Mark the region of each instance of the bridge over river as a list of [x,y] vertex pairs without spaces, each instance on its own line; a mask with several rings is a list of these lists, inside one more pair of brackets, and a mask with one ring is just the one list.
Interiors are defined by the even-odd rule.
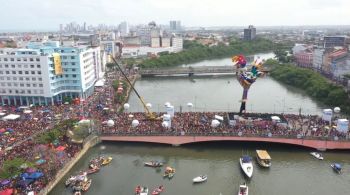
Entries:
[[231,65],[226,65],[228,66],[202,66],[190,67],[192,66],[186,67],[165,68],[161,68],[141,69],[138,73],[143,77],[164,76],[168,76],[181,75],[185,76],[202,75],[231,75],[235,74],[236,70],[235,66]]
[[131,136],[133,135],[104,134],[99,138],[103,141],[129,142],[138,142],[155,143],[166,144],[175,146],[179,146],[185,144],[201,142],[226,141],[232,141],[255,142],[264,142],[285,144],[302,146],[319,150],[324,151],[330,149],[350,149],[350,141],[341,140],[334,140],[322,138],[312,138],[282,137],[266,137],[240,136],[222,135],[224,134],[216,135],[210,135],[206,136],[200,135],[182,135],[178,136],[168,135],[139,135]]

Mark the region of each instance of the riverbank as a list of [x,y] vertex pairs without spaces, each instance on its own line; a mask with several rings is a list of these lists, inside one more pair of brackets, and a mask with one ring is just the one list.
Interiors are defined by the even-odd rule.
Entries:
[[51,182],[41,191],[40,191],[39,195],[45,195],[49,193],[66,175],[72,168],[85,154],[90,148],[101,142],[101,141],[98,136],[93,135],[93,136],[86,138],[86,140],[81,151],[76,155],[76,157],[69,162],[56,174],[55,179]]
[[255,53],[271,51],[275,48],[275,44],[269,40],[263,39],[257,39],[253,41],[240,41],[232,42],[228,45],[220,44],[216,46],[207,46],[196,44],[180,52],[162,55],[158,58],[152,59],[148,59],[142,62],[141,65],[142,68],[151,68],[168,67],[197,62],[204,60],[224,58],[225,57],[230,57],[234,55],[240,54],[249,55]]
[[326,105],[334,107],[336,106],[341,108],[343,113],[350,115],[350,105],[349,94],[341,87],[334,84],[330,82],[320,74],[308,69],[297,67],[291,64],[279,64],[275,62],[271,67],[270,76],[280,82],[299,88],[305,91],[308,95]]

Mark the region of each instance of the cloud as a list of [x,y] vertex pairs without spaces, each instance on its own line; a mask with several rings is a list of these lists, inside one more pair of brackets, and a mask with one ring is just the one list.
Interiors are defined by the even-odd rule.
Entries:
[[271,0],[172,0],[76,0],[62,0],[58,1],[48,0],[0,0],[1,9],[0,14],[0,28],[4,29],[39,28],[41,29],[46,28],[57,29],[60,23],[67,23],[74,21],[81,23],[84,22],[95,25],[101,23],[112,25],[116,25],[125,20],[133,24],[147,23],[153,19],[158,23],[167,24],[171,19],[181,20],[184,25],[189,26],[244,26],[249,24],[260,25],[292,25],[349,24],[346,18],[350,18],[350,1],[346,0],[295,0],[291,1]]

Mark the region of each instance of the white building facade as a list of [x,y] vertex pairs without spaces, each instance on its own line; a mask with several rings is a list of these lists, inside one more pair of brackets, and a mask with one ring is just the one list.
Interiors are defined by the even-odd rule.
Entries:
[[86,98],[93,93],[94,85],[103,69],[101,61],[100,47],[89,47],[85,46],[73,47],[57,47],[58,43],[53,44],[44,44],[39,47],[29,45],[29,49],[4,49],[0,50],[0,103],[3,105],[28,105],[32,104],[43,105],[50,105],[56,103],[62,103],[64,97],[77,98]]

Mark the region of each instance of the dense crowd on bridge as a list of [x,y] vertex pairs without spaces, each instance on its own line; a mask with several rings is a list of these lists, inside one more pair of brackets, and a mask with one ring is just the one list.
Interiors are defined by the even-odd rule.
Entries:
[[[334,139],[334,137],[338,137],[339,139],[346,138],[347,134],[336,130],[335,124],[328,125],[328,122],[323,121],[321,117],[314,115],[307,115],[286,114],[282,115],[286,120],[286,122],[275,122],[270,118],[266,118],[267,114],[261,114],[266,116],[257,117],[249,117],[242,115],[235,119],[230,123],[228,113],[222,112],[187,112],[183,113],[175,113],[175,114],[171,121],[171,128],[162,127],[162,120],[148,120],[143,113],[125,113],[117,115],[112,119],[114,120],[116,125],[111,127],[106,124],[101,127],[102,134],[125,134],[144,135],[157,134],[180,135],[222,135],[245,136],[282,137],[299,138],[303,137],[316,138],[323,138]],[[215,119],[215,115],[224,117],[223,119],[218,127],[212,127],[211,122]],[[132,122],[135,118],[139,121],[139,125],[135,127],[132,126]],[[159,113],[160,117],[166,113]]]
[[[57,142],[48,144],[40,144],[35,141],[35,137],[40,133],[49,131],[56,125],[62,121],[69,119],[92,119],[96,121],[98,132],[106,134],[133,135],[175,135],[179,136],[184,135],[221,135],[244,136],[270,136],[275,137],[279,136],[295,138],[298,137],[328,138],[332,139],[336,136],[340,138],[347,138],[348,135],[336,131],[333,124],[328,124],[317,116],[303,116],[291,114],[284,114],[287,123],[277,123],[267,119],[265,114],[257,114],[251,118],[243,116],[238,117],[230,122],[228,119],[228,114],[223,112],[195,112],[175,113],[171,121],[171,127],[163,127],[162,120],[147,120],[145,113],[119,113],[118,110],[123,106],[114,102],[116,90],[112,86],[113,81],[121,78],[120,72],[111,72],[106,75],[105,86],[96,88],[93,95],[77,104],[67,104],[61,102],[51,106],[35,106],[26,108],[22,108],[10,106],[4,106],[0,107],[0,113],[13,114],[17,114],[21,117],[15,120],[0,121],[0,166],[7,160],[15,159],[17,157],[25,159],[27,161],[35,163],[35,169],[43,174],[43,176],[29,183],[23,182],[22,177],[0,179],[0,190],[13,188],[17,190],[18,194],[24,194],[29,191],[40,192],[47,184],[55,179],[57,172],[81,150],[82,146],[81,144],[72,143],[68,137],[64,136],[60,138]],[[211,125],[212,120],[215,119],[215,115],[223,117],[218,126],[214,128]],[[137,127],[132,127],[132,121],[136,119],[140,122]],[[130,78],[135,76],[131,70],[126,73]],[[114,121],[114,125],[108,125],[109,120]],[[24,110],[31,110],[25,114]],[[158,113],[159,117],[165,113]],[[6,184],[7,180],[11,181]]]

